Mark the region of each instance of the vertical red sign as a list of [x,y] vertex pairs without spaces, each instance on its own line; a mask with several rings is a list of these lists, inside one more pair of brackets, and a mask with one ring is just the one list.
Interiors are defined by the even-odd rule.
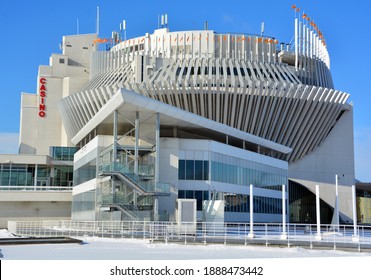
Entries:
[[45,100],[47,96],[47,86],[46,88],[47,83],[47,79],[43,77],[39,79],[39,112],[39,116],[43,118],[46,117],[46,109]]

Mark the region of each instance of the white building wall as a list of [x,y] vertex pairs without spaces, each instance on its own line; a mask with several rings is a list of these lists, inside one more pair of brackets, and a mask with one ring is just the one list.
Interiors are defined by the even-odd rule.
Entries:
[[19,147],[19,154],[36,154],[37,129],[34,128],[38,127],[37,126],[38,108],[37,95],[34,94],[22,93],[21,99],[20,118],[20,124]]
[[13,221],[32,220],[37,221],[54,219],[52,220],[69,220],[71,216],[71,201],[72,197],[71,192],[67,191],[11,191],[4,191],[2,190],[0,194],[0,228],[7,228],[7,222],[13,220]]
[[351,221],[352,214],[351,187],[354,183],[355,174],[354,161],[354,148],[353,125],[353,109],[346,111],[339,120],[324,142],[311,153],[302,159],[295,162],[289,166],[289,179],[297,182],[303,185],[315,194],[315,185],[319,184],[320,190],[320,197],[334,208],[335,202],[335,174],[339,175],[338,185],[339,187],[339,209],[341,217],[346,221]]
[[[20,131],[20,153],[48,155],[50,146],[72,146],[70,140],[64,129],[57,104],[63,98],[80,90],[89,82],[90,62],[91,53],[97,48],[93,44],[96,34],[84,34],[86,35],[64,36],[62,46],[63,50],[63,54],[54,54],[50,57],[48,66],[43,65],[39,66],[36,91],[36,95],[23,95],[21,108]],[[43,101],[46,107],[44,117],[39,117],[41,99],[40,92],[40,78],[45,78],[46,95]]]

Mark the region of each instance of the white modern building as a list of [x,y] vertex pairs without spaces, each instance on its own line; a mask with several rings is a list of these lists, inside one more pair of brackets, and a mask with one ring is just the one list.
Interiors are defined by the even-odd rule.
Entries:
[[[292,222],[315,222],[315,186],[320,185],[322,223],[331,222],[335,207],[339,210],[341,223],[352,221],[351,186],[354,182],[353,107],[347,102],[349,95],[334,88],[331,76],[329,56],[322,35],[304,19],[295,19],[295,46],[280,45],[275,38],[248,34],[220,34],[212,30],[198,30],[170,32],[168,28],[156,29],[154,33],[126,40],[117,32],[109,39],[98,38],[96,34],[65,36],[62,44],[63,54],[52,54],[49,66],[39,66],[37,94],[22,95],[20,150],[20,157],[29,154],[51,156],[49,149],[78,149],[73,158],[72,220],[176,220],[177,201],[195,198],[198,220],[203,220],[203,207],[207,202],[219,200],[224,202],[224,221],[247,222],[250,218],[250,185],[254,186],[254,222],[282,222],[282,185],[286,185],[288,206],[287,217]],[[336,206],[336,186],[340,203]],[[7,166],[3,161],[2,170]]]

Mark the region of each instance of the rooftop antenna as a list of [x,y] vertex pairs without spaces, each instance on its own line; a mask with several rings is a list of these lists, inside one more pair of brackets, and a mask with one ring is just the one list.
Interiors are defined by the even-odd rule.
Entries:
[[123,20],[123,24],[121,25],[123,25],[124,35],[124,41],[126,41],[126,20]]
[[163,28],[165,24],[165,20],[164,15],[161,15],[161,28]]
[[96,31],[98,37],[99,34],[99,24],[100,26],[99,19],[100,15],[99,6],[97,8],[97,13],[96,17],[97,15],[96,24]]
[[208,30],[208,21],[205,21],[205,30]]
[[165,16],[163,17],[165,17],[164,21],[165,25],[165,27],[168,27],[168,16],[166,13]]
[[262,21],[261,26],[261,36],[263,36],[264,32],[264,21]]

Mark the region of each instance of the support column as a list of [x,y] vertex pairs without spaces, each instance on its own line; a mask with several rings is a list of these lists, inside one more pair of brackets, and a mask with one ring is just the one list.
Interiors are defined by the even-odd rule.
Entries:
[[[117,110],[114,111],[113,120],[113,147],[112,160],[113,165],[112,167],[114,171],[116,167],[117,153],[117,140],[118,142],[117,131],[118,114]],[[111,202],[115,203],[115,183],[113,179],[113,176],[111,176],[111,192],[113,201]]]
[[335,174],[335,201],[334,218],[333,220],[334,228],[337,231],[339,231],[339,199],[338,182],[338,176],[339,175]]
[[253,186],[254,185],[250,184],[250,230],[248,236],[251,239],[255,237],[253,230],[253,213],[254,215],[253,211],[254,207],[253,209]]
[[352,199],[353,217],[353,222],[354,232],[352,237],[352,241],[355,242],[359,242],[359,237],[357,229],[357,218],[356,201],[356,192],[355,185],[352,185]]
[[153,212],[154,216],[154,221],[158,221],[159,220],[158,209],[158,198],[156,195],[154,198]]
[[315,239],[318,240],[322,240],[320,224],[320,200],[319,189],[319,185],[316,185],[316,211],[317,229],[317,233]]
[[118,139],[117,134],[117,130],[118,114],[117,110],[114,111],[113,120],[113,149],[112,162],[116,162],[117,158],[117,143]]
[[134,170],[134,174],[138,176],[139,164],[139,128],[139,112],[136,112],[135,127],[135,153]]
[[160,148],[160,114],[158,113],[156,113],[156,134],[155,138],[156,144],[156,149],[155,168],[155,182],[156,186],[158,185],[159,181],[159,168],[160,160],[159,162]]
[[38,164],[35,164],[35,168],[34,179],[34,187],[36,188],[37,187],[37,183],[38,171]]
[[285,185],[282,185],[282,230],[281,239],[287,240],[286,223],[286,192]]

